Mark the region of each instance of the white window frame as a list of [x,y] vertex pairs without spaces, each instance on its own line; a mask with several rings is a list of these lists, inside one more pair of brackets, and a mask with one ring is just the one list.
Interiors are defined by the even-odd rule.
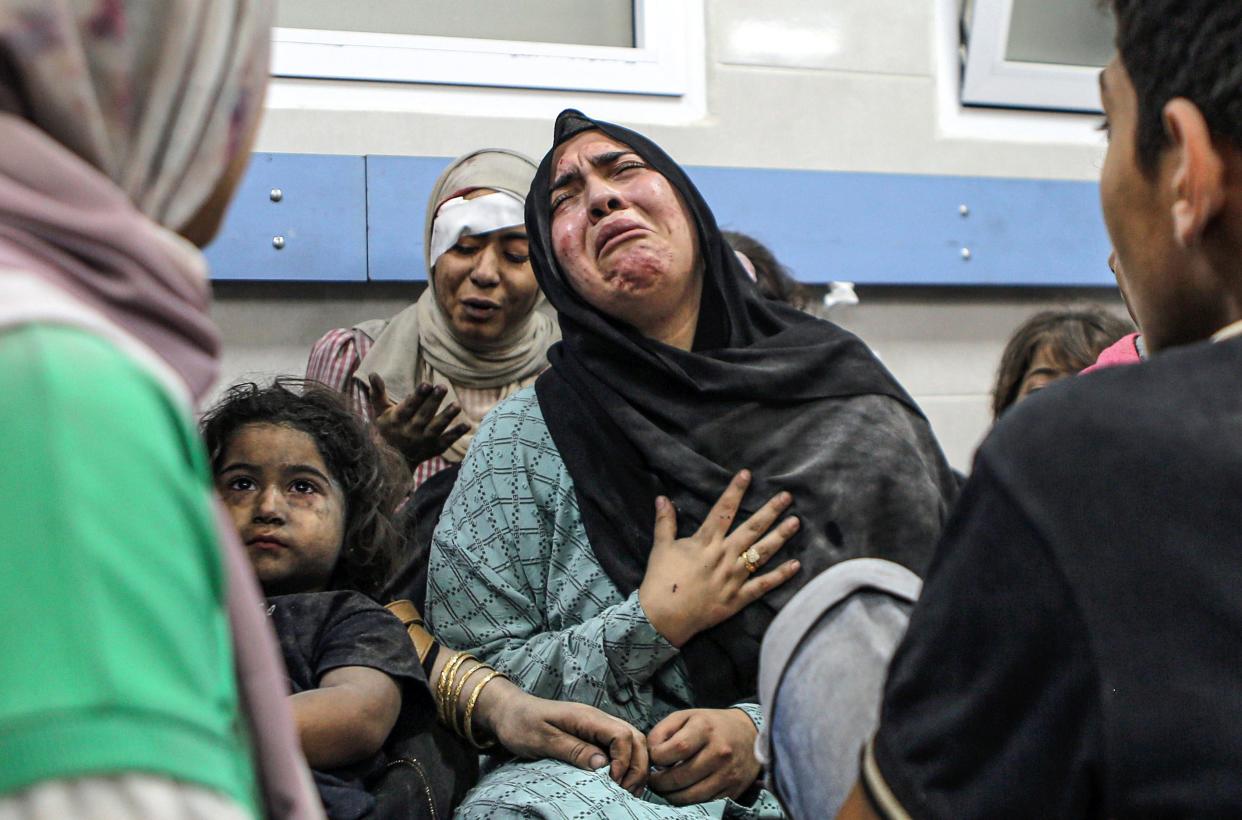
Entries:
[[283,77],[596,92],[679,97],[691,92],[693,50],[686,47],[694,20],[690,0],[635,0],[635,48],[577,45],[398,34],[389,34],[276,27],[273,32],[272,75]]
[[1048,64],[1007,60],[1006,56],[1014,0],[974,0],[974,10],[969,33],[961,89],[961,101],[967,105],[995,106],[1083,112],[1101,112],[1098,83],[1099,67]]

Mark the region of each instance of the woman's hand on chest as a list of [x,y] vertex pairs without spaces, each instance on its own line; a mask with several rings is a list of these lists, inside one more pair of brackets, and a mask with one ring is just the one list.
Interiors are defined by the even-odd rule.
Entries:
[[773,526],[793,500],[786,491],[777,495],[730,533],[731,527],[750,482],[750,471],[743,470],[732,480],[696,533],[686,538],[676,539],[676,512],[668,498],[657,498],[654,542],[638,598],[651,625],[673,645],[679,647],[695,635],[723,621],[788,580],[800,569],[797,561],[787,561],[768,573],[755,574],[799,529],[799,520],[792,516]]

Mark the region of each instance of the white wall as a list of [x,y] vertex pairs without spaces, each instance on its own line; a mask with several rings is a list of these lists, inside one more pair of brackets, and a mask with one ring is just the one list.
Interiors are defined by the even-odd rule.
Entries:
[[277,79],[269,94],[269,112],[259,136],[258,150],[292,152],[452,155],[490,144],[522,150],[537,158],[548,148],[553,114],[571,104],[595,116],[611,116],[646,133],[685,164],[1079,179],[1096,178],[1104,139],[1093,129],[1099,118],[1082,115],[965,111],[956,105],[956,0],[651,0],[703,3],[706,23],[705,110],[688,121],[653,97],[628,107],[614,95],[405,85],[393,83]]
[[[515,148],[539,157],[549,144],[552,115],[566,104],[614,117],[649,134],[686,164],[1077,179],[1095,179],[1102,156],[1102,139],[1093,131],[1096,117],[961,110],[956,101],[953,0],[707,0],[703,110],[672,112],[665,100],[621,101],[614,96],[308,80],[277,80],[257,146],[262,151],[368,154],[455,155],[486,144]],[[863,291],[864,304],[833,316],[869,342],[925,408],[953,464],[964,469],[989,422],[987,391],[1008,332],[1034,311],[1084,298],[1122,308],[1112,292],[873,288]],[[225,381],[250,373],[302,373],[310,343],[326,329],[396,312],[415,296],[414,286],[220,283],[215,314],[225,332]]]

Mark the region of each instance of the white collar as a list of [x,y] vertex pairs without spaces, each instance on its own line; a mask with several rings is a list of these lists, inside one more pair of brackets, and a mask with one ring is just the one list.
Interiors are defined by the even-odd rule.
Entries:
[[1230,324],[1213,334],[1211,338],[1213,342],[1218,342],[1239,336],[1242,336],[1242,319]]

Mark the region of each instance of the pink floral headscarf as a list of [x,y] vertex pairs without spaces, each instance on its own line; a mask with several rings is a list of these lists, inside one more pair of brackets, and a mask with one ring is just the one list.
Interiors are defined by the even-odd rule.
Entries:
[[[268,69],[272,0],[0,0],[0,329],[30,322],[72,323],[110,339],[159,380],[188,413],[217,377],[219,340],[210,318],[206,266],[200,251],[175,233],[199,213],[243,151],[258,117]],[[323,817],[293,728],[276,641],[260,607],[261,595],[233,526],[217,504],[218,534],[227,575],[228,604],[241,700],[250,725],[267,815],[282,818]]]
[[271,4],[265,0],[201,2],[194,0],[3,0],[0,4],[0,48],[16,75],[0,78],[0,110],[25,119],[115,182],[142,213],[163,226],[181,228],[202,206],[239,150],[260,112],[268,70]]

